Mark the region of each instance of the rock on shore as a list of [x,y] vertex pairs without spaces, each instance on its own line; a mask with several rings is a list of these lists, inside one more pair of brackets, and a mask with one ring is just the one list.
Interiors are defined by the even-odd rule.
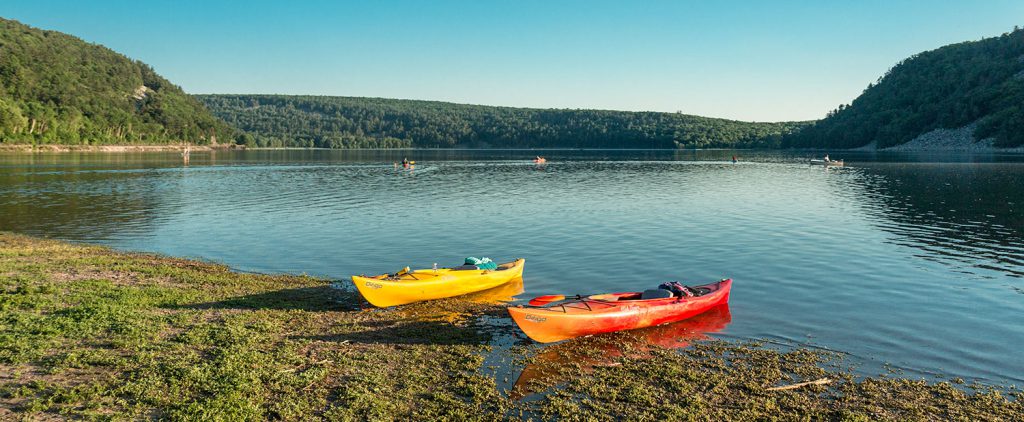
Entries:
[[973,136],[978,123],[974,123],[957,129],[936,129],[920,135],[906,143],[883,149],[885,151],[906,152],[929,151],[960,152],[1024,152],[1024,147],[1008,148],[997,148],[993,146],[994,139],[990,138],[978,140]]

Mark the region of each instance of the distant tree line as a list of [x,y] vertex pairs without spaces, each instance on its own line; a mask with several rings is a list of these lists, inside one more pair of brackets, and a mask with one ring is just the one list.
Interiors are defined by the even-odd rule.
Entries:
[[778,147],[784,135],[805,126],[805,122],[755,123],[694,116],[675,113],[521,108],[469,105],[427,101],[342,97],[262,95],[198,95],[212,113],[245,132],[239,142],[260,147],[271,146],[342,148],[375,147],[510,147],[514,148],[537,147],[639,148]]
[[786,135],[783,147],[824,147],[855,148],[876,141],[879,148],[902,144],[922,134],[938,128],[959,128],[976,122],[975,139],[995,138],[995,145],[1005,147],[1024,145],[1024,30],[1015,29],[999,37],[951,45],[915,55],[897,64],[848,106],[842,105],[821,120],[803,130]]
[[175,143],[237,142],[252,146],[346,148],[463,147],[678,148],[745,148],[809,147],[852,148],[875,142],[882,148],[903,143],[936,128],[956,128],[977,122],[976,138],[994,138],[997,146],[1024,146],[1024,31],[1017,28],[999,37],[951,45],[912,56],[896,65],[849,105],[842,105],[818,122],[755,123],[672,113],[497,107],[425,101],[340,97],[260,95],[188,95],[145,65],[106,48],[59,32],[40,30],[0,17],[0,143],[72,144]]
[[204,144],[214,141],[233,142],[234,129],[212,115],[197,100],[155,73],[149,65],[130,59],[109,49],[59,32],[36,29],[12,20],[0,19],[0,143],[62,144],[159,143],[188,142]]

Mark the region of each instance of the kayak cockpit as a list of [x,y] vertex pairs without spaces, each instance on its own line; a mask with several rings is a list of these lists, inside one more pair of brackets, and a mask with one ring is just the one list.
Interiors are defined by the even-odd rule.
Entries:
[[653,300],[676,298],[698,297],[706,295],[720,289],[721,282],[698,286],[686,286],[676,283],[670,287],[667,283],[656,289],[649,289],[642,292],[628,292],[603,294],[588,296],[587,299],[598,301],[630,301]]
[[[475,274],[499,271],[505,271],[519,268],[526,262],[522,258],[517,260],[500,264],[491,264],[492,269],[486,267],[482,268],[478,265],[466,264],[461,266],[449,268],[436,268],[418,269],[412,270],[407,267],[393,274],[383,274],[366,278],[391,281],[427,281],[450,275],[461,277],[467,274]],[[489,263],[489,260],[480,263]]]
[[450,268],[446,268],[446,270],[455,271],[464,271],[468,270],[470,271],[483,269],[491,271],[501,271],[513,269],[517,267],[521,264],[520,259],[515,261],[509,262],[495,265],[497,266],[491,269],[481,268],[476,265],[470,264],[466,264],[456,267]]

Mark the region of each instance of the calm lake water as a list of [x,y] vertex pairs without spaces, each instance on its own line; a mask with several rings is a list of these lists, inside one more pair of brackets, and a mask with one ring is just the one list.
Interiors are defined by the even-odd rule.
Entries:
[[[277,273],[305,273],[342,280],[350,274],[391,272],[404,266],[456,265],[466,256],[486,256],[498,260],[527,257],[523,298],[552,293],[590,293],[651,288],[668,279],[697,284],[731,276],[735,281],[727,320],[717,322],[715,338],[762,339],[785,345],[805,345],[844,352],[863,373],[879,373],[888,365],[914,377],[948,376],[1001,384],[1024,384],[1024,215],[1024,155],[919,155],[831,154],[847,160],[849,167],[826,169],[805,164],[811,153],[741,152],[739,164],[727,162],[733,151],[301,151],[195,152],[188,167],[174,153],[0,155],[0,230],[218,261],[243,270]],[[419,163],[412,172],[392,167],[405,155]],[[550,161],[539,167],[528,160],[541,153]]]

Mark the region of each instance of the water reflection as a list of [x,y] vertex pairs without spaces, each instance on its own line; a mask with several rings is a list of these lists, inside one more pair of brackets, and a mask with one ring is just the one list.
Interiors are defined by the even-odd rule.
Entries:
[[528,365],[523,368],[509,394],[512,399],[519,399],[554,386],[564,381],[565,373],[572,371],[592,372],[595,367],[612,366],[618,364],[622,358],[639,359],[648,358],[653,349],[673,349],[686,347],[693,341],[709,339],[708,334],[722,331],[732,320],[728,304],[724,304],[695,317],[675,323],[635,330],[573,339],[546,347],[536,355]]
[[899,236],[891,242],[900,245],[920,249],[919,258],[948,264],[959,270],[977,268],[998,271],[1019,277],[1024,276],[1024,186],[1020,183],[1024,178],[1024,170],[1019,165],[999,164],[972,165],[968,164],[903,164],[878,164],[870,166],[871,174],[864,185],[870,197],[882,202],[871,209],[879,218],[876,225],[881,229]]
[[176,189],[166,186],[174,180],[154,181],[145,174],[126,175],[106,173],[72,171],[58,174],[0,174],[0,229],[42,236],[96,241],[152,231],[161,215],[175,212],[182,202]]
[[[528,257],[527,282],[483,300],[504,300],[524,289],[526,294],[573,294],[647,289],[665,281],[736,280],[731,312],[737,316],[723,335],[837,349],[869,365],[882,362],[922,371],[1013,382],[1024,378],[1023,326],[1012,323],[1024,312],[1022,267],[1024,157],[988,156],[956,163],[936,164],[875,154],[843,153],[848,167],[824,171],[805,162],[815,152],[687,151],[457,151],[276,151],[193,152],[187,169],[178,154],[0,154],[0,229],[181,256],[198,256],[250,271],[301,273],[342,280],[350,274],[391,272],[399,265],[429,267],[432,262],[460,262],[466,256],[485,253],[494,258]],[[393,163],[407,157],[418,162],[415,172],[395,170]],[[541,154],[549,161],[541,170],[531,160]]]
[[505,303],[513,301],[516,296],[524,293],[524,282],[522,277],[518,277],[505,284],[486,290],[465,295],[460,297],[460,299],[483,303]]

